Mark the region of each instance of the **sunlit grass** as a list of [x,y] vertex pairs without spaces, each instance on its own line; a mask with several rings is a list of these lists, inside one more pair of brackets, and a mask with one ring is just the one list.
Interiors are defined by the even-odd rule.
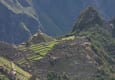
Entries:
[[[25,71],[16,65],[14,63],[15,68],[17,72],[17,77],[23,78],[23,80],[29,80],[30,79],[32,75],[29,73]],[[5,66],[9,72],[12,68],[11,63],[10,61],[5,59],[6,58],[0,57],[0,64],[1,66]]]
[[50,41],[52,42],[38,44],[34,44],[29,48],[36,53],[38,53],[38,56],[34,56],[29,59],[33,60],[38,60],[45,56],[48,52],[48,51],[52,50],[55,44],[57,44],[57,42],[55,41]]
[[0,80],[10,80],[4,75],[0,75]]
[[[48,52],[54,48],[54,46],[60,42],[60,40],[55,40],[48,42],[44,42],[36,44],[32,44],[31,46],[27,48],[23,46],[21,46],[20,45],[19,50],[23,51],[27,51],[30,50],[34,53],[30,56],[27,56],[25,60],[24,58],[17,61],[18,64],[25,64],[29,62],[27,61],[34,62],[32,61],[37,61],[43,58]],[[67,37],[63,37],[62,36],[61,41],[66,40],[74,40],[75,38],[75,36],[71,36]],[[27,59],[27,60],[26,61],[26,59]]]
[[27,48],[22,46],[22,49],[20,46],[19,50],[26,51],[29,49],[29,50],[33,51],[34,54],[30,56],[27,56],[27,57],[28,61],[27,62],[26,58],[25,60],[24,58],[16,62],[19,64],[24,64],[28,63],[29,60],[30,62],[31,60],[31,62],[39,60],[43,58],[49,51],[53,49],[53,47],[59,42],[55,40],[54,41],[46,42],[44,42],[36,44],[32,44],[31,46]]
[[74,40],[75,38],[75,36],[71,36],[67,37],[62,37],[62,40]]

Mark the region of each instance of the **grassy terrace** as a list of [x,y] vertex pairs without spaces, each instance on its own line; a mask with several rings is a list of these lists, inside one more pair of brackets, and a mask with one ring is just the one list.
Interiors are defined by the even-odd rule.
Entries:
[[10,80],[4,75],[0,75],[0,80]]
[[[14,64],[15,67],[17,71],[17,78],[19,78],[23,80],[29,80],[30,79],[32,75],[22,69],[16,65]],[[3,66],[9,71],[12,69],[11,62],[2,57],[0,57],[0,65]]]
[[[28,60],[32,62],[35,61],[36,61],[43,58],[49,51],[53,49],[53,47],[59,42],[55,40],[55,41],[48,42],[44,42],[36,44],[32,44],[29,48],[24,47],[20,48],[20,50],[25,51],[30,50],[34,52],[34,55],[32,52],[32,55],[28,56],[27,57]],[[27,63],[27,60],[23,59],[20,60],[16,63],[23,64]]]
[[30,55],[26,57],[28,58],[24,59],[24,58],[20,60],[17,61],[17,63],[23,65],[21,64],[25,64],[29,62],[27,61],[34,62],[32,61],[37,61],[43,58],[49,51],[53,49],[53,47],[61,41],[67,40],[71,40],[75,39],[75,36],[71,36],[67,37],[62,37],[61,40],[56,40],[48,42],[44,42],[36,44],[33,44],[29,47],[28,48],[23,46],[19,47],[19,50],[23,51],[27,51],[30,50],[34,52],[35,53],[33,53]]
[[69,36],[67,37],[63,37],[60,39],[65,40],[74,40],[75,38],[75,36]]
[[34,60],[38,60],[45,56],[48,52],[49,51],[53,49],[54,45],[58,43],[57,41],[52,41],[47,43],[33,44],[30,48],[30,50],[35,51],[33,52],[38,53],[38,56],[33,56],[28,59],[31,59],[33,61]]

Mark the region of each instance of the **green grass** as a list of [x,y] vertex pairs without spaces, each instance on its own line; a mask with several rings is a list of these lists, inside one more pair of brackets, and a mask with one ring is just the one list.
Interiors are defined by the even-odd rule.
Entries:
[[62,37],[62,40],[74,40],[75,38],[75,36],[71,36],[67,37]]
[[[32,62],[35,61],[42,59],[49,51],[53,49],[53,47],[59,42],[55,40],[56,41],[44,42],[36,44],[32,44],[29,48],[23,47],[21,48],[20,46],[20,50],[21,50],[25,51],[29,49],[30,50],[34,52],[35,54],[34,56],[34,54],[30,56],[27,57],[28,60]],[[23,64],[28,63],[28,61],[24,59],[22,59],[16,62],[19,64]]]
[[[32,56],[27,56],[27,57],[25,60],[24,58],[22,59],[17,61],[17,63],[21,65],[24,64],[28,63],[28,61],[32,62],[37,61],[43,58],[49,51],[53,49],[56,44],[57,44],[61,41],[67,40],[71,40],[75,39],[75,36],[68,36],[66,37],[62,37],[61,40],[55,40],[48,42],[44,42],[36,44],[33,44],[29,47],[28,48],[23,46],[19,46],[19,50],[23,51],[27,51],[30,50],[34,52],[35,54],[30,55]],[[27,60],[26,61],[26,59],[27,59]]]
[[33,44],[30,48],[31,50],[37,53],[38,51],[39,53],[39,54],[43,55],[53,48],[56,43],[57,45],[57,42],[55,41],[53,41],[51,42],[38,44]]
[[[16,65],[14,63],[15,68],[17,72],[17,77],[23,78],[23,80],[29,80],[30,79],[32,75],[29,73],[25,71]],[[9,72],[12,68],[11,63],[11,62],[2,57],[0,57],[0,65],[5,66]]]
[[4,75],[0,75],[0,80],[10,80]]

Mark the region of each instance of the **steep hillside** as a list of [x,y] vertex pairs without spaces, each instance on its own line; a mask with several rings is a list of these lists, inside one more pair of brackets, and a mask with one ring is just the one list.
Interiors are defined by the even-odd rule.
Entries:
[[[60,0],[57,1],[53,0],[46,0],[48,1],[42,0],[33,0],[34,6],[34,7],[37,11],[38,15],[39,14],[41,22],[42,23],[44,27],[46,32],[51,35],[55,36],[56,35],[60,35],[65,34],[71,31],[72,29],[73,28],[69,26],[72,26],[76,19],[79,15],[82,10],[89,5],[92,5],[96,7],[100,12],[103,17],[104,15],[104,18],[108,19],[109,17],[109,19],[113,17],[114,17],[115,11],[113,9],[115,2],[114,0],[100,0],[102,1],[98,0],[68,0],[64,1]],[[55,30],[56,32],[56,33],[54,32]],[[51,30],[52,29],[54,30]]]
[[[56,45],[53,50],[52,50],[42,59],[37,62],[33,63],[34,64],[30,65],[35,67],[31,70],[34,71],[35,71],[35,69],[39,68],[38,71],[34,72],[31,73],[36,74],[38,74],[35,76],[40,77],[41,80],[45,80],[46,79],[50,80],[50,79],[52,80],[57,78],[57,80],[61,80],[58,77],[62,78],[62,80],[72,79],[73,80],[79,79],[82,80],[86,79],[87,80],[93,79],[97,70],[96,63],[94,59],[95,55],[92,50],[86,50],[84,45],[85,39],[83,41],[80,39],[81,40],[64,41],[63,43],[63,41],[59,44]],[[68,78],[66,79],[64,79],[64,76]],[[57,75],[55,76],[52,75]],[[87,43],[87,40],[86,41]],[[54,79],[51,79],[52,78]]]
[[35,10],[34,12],[31,6],[27,7],[23,7],[17,0],[0,0],[0,8],[1,12],[0,17],[0,34],[3,34],[1,35],[0,36],[0,40],[3,41],[14,43],[20,43],[29,39],[27,38],[31,36],[31,34],[32,34],[36,32],[38,28],[39,24],[38,22],[38,18],[36,17]]
[[80,13],[82,9],[89,5],[93,5],[94,6],[100,11],[101,15],[104,15],[104,18],[109,19],[114,16],[115,12],[113,9],[115,2],[114,0],[93,0],[72,0],[71,1],[69,0],[64,1],[60,0],[56,1],[52,0],[46,0],[48,1],[42,0],[0,0],[0,12],[1,10],[0,19],[0,34],[3,34],[1,35],[0,36],[0,40],[2,41],[6,41],[12,43],[21,43],[27,40],[31,35],[32,34],[36,33],[39,27],[43,30],[42,31],[52,36],[57,36],[66,34],[70,32],[71,32],[72,28],[73,27],[71,27]]
[[6,76],[0,73],[0,79],[3,80],[9,80]]
[[[30,37],[30,39],[24,43],[17,45],[9,44],[4,42],[0,42],[0,74],[0,78],[12,78],[12,77],[9,72],[17,72],[17,73],[14,80],[66,80],[114,80],[115,78],[115,53],[114,55],[115,50],[115,46],[114,27],[114,20],[108,21],[107,21],[102,18],[97,10],[90,6],[84,10],[78,18],[75,24],[74,24],[72,33],[62,36],[56,39],[40,31],[34,35]],[[16,5],[12,5],[14,6],[8,6],[4,8],[10,11],[11,11],[17,15],[22,14],[21,11],[17,12],[17,8],[11,8]],[[20,1],[22,0],[17,0],[16,3],[19,2],[24,4],[22,5],[27,7],[27,6],[31,5],[32,7],[31,1],[27,0],[25,0],[25,2]],[[32,31],[29,31],[30,29],[25,26],[22,22],[21,25],[24,25],[24,29],[28,31],[27,32],[28,33],[29,32],[29,36],[32,35]],[[15,2],[15,0],[14,1],[10,0],[12,1],[1,1],[2,4],[7,4],[7,5]],[[25,22],[26,20],[25,16],[27,16],[27,20],[29,14],[23,13],[25,14],[24,19]],[[33,17],[36,15],[29,17],[36,21],[37,20]],[[2,77],[1,76],[2,74],[4,76]]]
[[[17,53],[23,54],[23,56],[15,55],[15,57],[11,59],[23,69],[31,73],[33,77],[31,80],[39,79],[42,80],[56,80],[54,79],[61,80],[102,80],[100,79],[107,80],[114,80],[115,71],[114,67],[115,61],[115,59],[109,50],[111,49],[110,46],[115,44],[111,34],[107,30],[102,27],[98,26],[94,27],[91,27],[84,31],[82,31],[78,34],[80,35],[75,37],[73,36],[69,36],[63,37],[58,40],[56,40],[49,42],[33,43],[28,46],[27,45],[29,44],[23,44],[16,47],[14,48],[19,52]],[[3,47],[2,45],[2,47],[7,49],[8,43],[7,46]],[[9,55],[7,56],[11,57],[13,56]],[[5,60],[1,58],[1,60],[0,61]],[[26,72],[20,72],[23,74]],[[12,50],[8,52],[10,52],[13,50],[9,49]]]
[[[31,74],[27,72],[14,62],[16,61],[14,60],[19,60],[24,58],[24,56],[23,52],[19,51],[16,46],[16,45],[9,44],[4,42],[0,42],[0,79],[5,80],[16,80],[20,79],[24,80],[28,80],[33,76]],[[16,75],[14,75],[10,72],[14,70],[15,70],[16,70]]]
[[86,30],[91,27],[93,27],[91,26],[95,27],[95,25],[103,25],[103,21],[104,22],[97,10],[95,9],[91,6],[88,6],[90,7],[86,7],[88,8],[84,10],[80,15],[77,20],[77,21],[74,26],[73,31],[73,32],[76,31],[74,32],[79,32],[85,30]]
[[[112,58],[108,51],[105,47],[107,47],[108,46],[104,45],[106,42],[108,45],[111,44],[111,39],[108,37],[107,39],[106,37],[111,35],[106,34],[106,36],[103,35],[99,35],[98,32],[98,31],[103,30],[99,28],[97,31],[95,28],[88,31],[89,32],[83,32],[81,36],[77,36],[77,38],[76,39],[64,40],[59,41],[55,46],[49,47],[52,43],[43,43],[35,45],[31,45],[33,46],[21,50],[26,50],[26,54],[27,54],[29,50],[33,50],[35,52],[31,57],[27,56],[26,55],[27,60],[25,61],[24,59],[20,61],[18,61],[19,65],[23,67],[23,68],[31,73],[36,77],[34,78],[40,78],[40,80],[53,80],[55,79],[60,80],[60,78],[63,80],[77,80],[75,79],[82,80],[86,80],[99,79],[110,80],[114,79],[114,71],[115,69],[111,67],[114,67],[114,62],[115,64],[114,58]],[[93,32],[96,34],[94,38],[92,34]],[[104,41],[103,43],[101,41],[105,40],[106,38],[107,40],[108,41]],[[48,46],[45,46],[43,47],[44,44],[48,44]],[[48,47],[50,49],[47,51]],[[103,32],[100,34],[104,33],[106,32]],[[89,31],[90,31],[92,32],[90,33]],[[93,31],[96,30],[95,32]],[[44,53],[45,50],[45,55]],[[101,37],[103,36],[103,38]],[[35,54],[36,52],[37,54]],[[36,55],[38,54],[38,56]]]
[[[101,72],[97,73],[101,75],[97,77],[99,78],[97,79],[111,80],[113,79],[114,80],[115,71],[114,67],[115,65],[114,50],[115,42],[115,38],[113,37],[114,23],[110,22],[107,22],[103,20],[103,22],[100,16],[96,16],[96,14],[94,13],[91,14],[95,16],[91,17],[93,16],[88,16],[88,14],[86,18],[85,15],[86,17],[86,13],[89,13],[93,10],[90,10],[90,8],[85,10],[84,11],[80,16],[78,19],[78,20],[74,26],[73,33],[77,36],[84,36],[86,37],[91,41],[92,45],[92,49],[97,55],[97,59],[96,59],[98,62],[100,67],[99,71]],[[95,10],[93,12],[99,13]],[[84,22],[86,22],[85,24],[84,26]],[[89,15],[91,15],[90,13]],[[90,22],[89,20],[90,18]],[[81,27],[81,31],[80,29]],[[87,21],[84,21],[85,20]]]
[[4,42],[0,42],[0,56],[6,57],[10,59],[14,58],[14,56],[19,52],[16,50],[16,46],[14,45],[9,44]]
[[[13,63],[13,62],[2,57],[0,57],[0,73],[3,75],[5,75],[4,79],[1,80],[5,80],[6,77],[6,79],[9,78],[9,80],[17,80],[21,79],[25,80],[29,80],[32,76],[31,74],[25,71]],[[15,68],[16,72],[16,75],[12,75],[14,74],[10,72],[14,70]],[[1,78],[3,78],[2,76]]]

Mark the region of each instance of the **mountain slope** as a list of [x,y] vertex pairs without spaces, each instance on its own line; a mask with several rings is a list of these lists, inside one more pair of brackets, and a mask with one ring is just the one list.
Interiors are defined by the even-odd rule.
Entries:
[[[113,34],[114,30],[114,20],[110,21],[106,21],[101,18],[97,10],[96,10],[92,7],[88,7],[87,9],[83,11],[74,26],[73,32],[70,34],[61,37],[56,39],[54,39],[44,33],[38,33],[31,38],[30,42],[23,43],[17,46],[3,42],[0,42],[0,62],[3,66],[1,67],[11,67],[9,68],[8,68],[8,73],[13,68],[10,63],[11,63],[16,66],[17,72],[22,74],[24,75],[19,77],[23,78],[25,75],[29,75],[24,80],[38,80],[36,79],[45,80],[114,80],[115,78],[115,59],[114,55],[115,49],[115,39]],[[27,28],[24,23],[20,23],[27,32],[30,32],[29,34],[30,36],[33,32],[28,30],[31,30]],[[35,18],[31,16],[31,18],[35,20]],[[30,79],[31,75],[32,73],[32,78]],[[26,20],[23,21],[26,23]],[[27,3],[31,5],[29,2]],[[27,73],[30,72],[31,74]],[[7,71],[3,71],[6,72],[7,72]]]
[[[32,66],[35,66],[33,70],[34,71],[35,71],[36,68],[38,68],[40,69],[36,72],[33,72],[33,73],[38,75],[35,75],[39,77],[43,80],[45,80],[45,78],[48,78],[51,73],[55,75],[56,73],[56,75],[61,77],[66,76],[67,76],[67,78],[74,80],[78,79],[82,80],[87,79],[93,79],[93,75],[94,77],[96,70],[97,72],[95,60],[91,59],[91,57],[93,58],[95,54],[92,54],[90,55],[90,50],[88,51],[85,50],[82,45],[82,41],[81,40],[74,40],[72,41],[67,41],[61,42],[61,43],[56,45],[53,50],[50,51],[44,58],[39,61],[32,64]],[[49,78],[48,80],[50,80]],[[83,41],[84,43],[84,40]],[[80,44],[79,42],[80,41]],[[82,49],[79,49],[80,48]],[[91,52],[92,53],[92,50]],[[42,76],[44,77],[41,77]],[[54,78],[55,80],[55,77]]]
[[30,7],[24,7],[17,1],[10,0],[8,1],[0,0],[0,8],[1,12],[0,17],[0,35],[1,33],[0,38],[1,41],[5,41],[13,43],[20,43],[27,40],[29,36],[30,38],[31,34],[35,33],[37,31],[38,27],[39,24],[37,20],[38,20],[35,15],[35,12],[31,9],[31,5]]
[[[83,14],[81,14],[79,19],[78,20],[78,21],[74,27],[74,33],[76,37],[77,38],[71,39],[62,39],[65,37],[61,37],[63,38],[56,41],[59,42],[55,45],[40,59],[36,57],[34,58],[37,60],[32,62],[31,59],[28,63],[29,67],[28,68],[33,75],[42,80],[56,80],[54,79],[61,80],[77,80],[75,79],[82,80],[114,80],[115,78],[115,70],[114,65],[115,67],[114,49],[115,41],[114,37],[112,37],[112,34],[109,28],[110,27],[111,27],[110,25],[106,26],[108,25],[105,26],[105,21],[98,16],[98,11],[92,8],[94,7],[89,7],[89,8],[85,10]],[[82,29],[80,29],[82,24],[83,23],[86,21],[89,21],[84,26]],[[32,49],[37,50],[40,52],[40,47],[36,47],[40,45],[35,45],[37,46]],[[93,15],[93,17],[91,16],[85,16],[88,14]],[[28,62],[25,63],[21,66],[25,68],[25,64]],[[81,21],[79,24],[79,20]],[[27,47],[30,49],[31,45],[30,47]],[[78,29],[79,31],[79,32],[77,31]],[[69,34],[68,37],[70,36]]]
[[[83,1],[85,0],[68,0],[64,1],[60,0],[56,1],[52,0],[46,0],[48,1],[42,0],[0,0],[0,8],[1,12],[0,17],[0,33],[4,35],[0,35],[0,40],[5,41],[12,43],[21,43],[27,40],[31,35],[32,34],[36,33],[39,27],[40,27],[42,31],[52,36],[56,36],[63,35],[67,33],[71,32],[72,28],[73,27],[71,27],[80,13],[82,9],[89,5],[93,5],[94,6],[99,10],[101,15],[104,15],[104,18],[109,19],[113,17],[115,12],[111,9],[114,7],[115,1],[113,0],[110,1],[110,0],[89,0]],[[18,38],[20,39],[17,39]]]
[[[115,11],[111,9],[114,7],[115,1],[113,0],[109,1],[111,0],[100,0],[102,1],[98,0],[70,0],[72,1],[68,0],[64,1],[60,0],[56,1],[52,0],[46,0],[48,1],[42,0],[33,0],[34,8],[38,11],[36,11],[38,15],[39,13],[40,19],[44,27],[46,26],[51,29],[52,29],[52,25],[54,27],[58,27],[58,31],[60,32],[56,32],[56,35],[66,34],[67,33],[71,31],[72,29],[72,27],[71,27],[76,20],[76,19],[79,15],[82,10],[89,5],[92,5],[93,6],[100,11],[100,13],[103,17],[107,19],[109,18],[109,19],[113,17],[114,17]],[[49,30],[46,30],[47,33],[51,35],[55,36],[55,34],[51,34],[54,32],[51,33],[50,31],[53,31],[48,29]],[[53,22],[51,22],[49,24],[49,20]],[[47,16],[49,17],[44,17],[46,16]],[[54,28],[53,30],[55,30]],[[44,16],[43,15],[44,13]]]
[[[111,80],[114,79],[115,71],[114,73],[114,68],[113,68],[115,64],[114,51],[115,39],[112,35],[113,35],[112,32],[114,29],[113,23],[108,22],[106,23],[108,24],[103,24],[107,22],[106,21],[104,21],[99,17],[101,16],[97,16],[95,15],[97,14],[93,13],[94,16],[92,20],[92,16],[89,16],[87,19],[85,16],[88,10],[88,13],[93,10],[86,9],[84,12],[84,14],[81,14],[80,17],[74,26],[74,30],[76,37],[77,35],[80,36],[84,36],[86,37],[91,41],[92,45],[92,50],[97,54],[97,58],[96,61],[98,61],[100,67],[98,68],[100,68],[98,74],[100,74],[100,76],[97,76],[97,79]],[[85,22],[86,22],[89,21],[88,24],[86,24],[84,25],[84,21]],[[81,25],[83,25],[85,26],[83,27],[79,26]],[[96,11],[95,9],[96,13],[99,13]],[[82,28],[82,30],[79,29]],[[88,20],[90,19],[91,21]],[[101,73],[102,72],[104,73]]]
[[[28,80],[33,76],[31,74],[25,71],[16,65],[9,60],[6,59],[2,57],[0,57],[0,66],[2,67],[0,72],[5,75],[11,80],[13,76],[14,75],[10,75],[11,73],[9,72],[13,69],[16,69],[16,73],[17,71],[15,78],[16,76],[15,80],[18,79]],[[13,67],[12,65],[13,64]],[[3,69],[2,70],[2,68],[3,68]],[[6,77],[6,79],[7,79],[7,78]]]

